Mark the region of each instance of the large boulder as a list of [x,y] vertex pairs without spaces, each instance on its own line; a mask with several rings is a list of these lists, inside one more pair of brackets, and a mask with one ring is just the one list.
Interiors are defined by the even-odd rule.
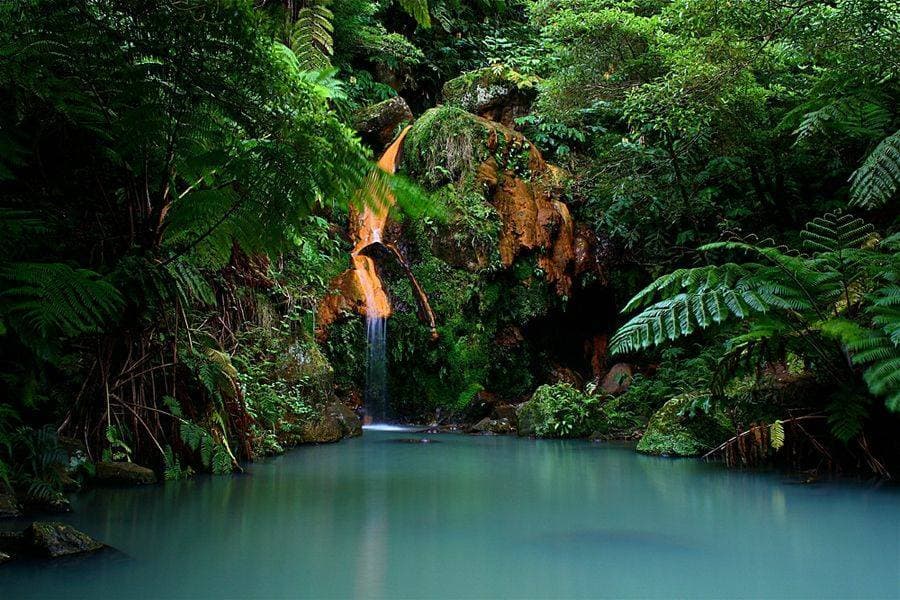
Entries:
[[326,405],[318,418],[301,424],[298,431],[291,441],[298,444],[308,444],[331,443],[336,442],[346,437],[358,436],[362,434],[362,424],[358,416],[347,406],[335,401]]
[[444,104],[458,107],[472,113],[503,124],[509,127],[513,126],[516,118],[526,115],[536,95],[533,78],[522,75],[512,69],[497,66],[484,68],[466,73],[445,83],[442,92]]
[[646,429],[637,446],[638,451],[647,454],[669,456],[697,456],[713,447],[727,438],[730,431],[730,425],[726,416],[719,412],[711,416],[698,411],[691,415],[689,411],[692,397],[688,394],[682,394],[667,401],[651,418]]
[[396,96],[357,111],[354,117],[354,126],[364,142],[368,144],[378,153],[388,146],[394,139],[402,126],[413,121],[413,114],[403,97]]
[[[468,240],[459,249],[471,248],[469,255],[455,258],[452,264],[470,264],[476,267],[483,267],[496,251],[501,266],[510,268],[519,257],[533,254],[547,282],[553,284],[559,295],[569,295],[575,268],[575,247],[574,224],[567,206],[562,200],[565,174],[545,162],[539,151],[520,133],[499,123],[472,114],[456,107],[442,106],[428,110],[415,123],[406,140],[402,164],[412,178],[433,190],[452,183],[458,200],[450,205],[456,215],[460,207],[470,216],[458,223],[450,223],[452,229],[440,233],[445,238]],[[436,254],[443,257],[452,254],[439,243]],[[472,227],[470,232],[460,231],[461,226]],[[477,210],[479,202],[488,210]]]
[[30,552],[40,557],[53,558],[96,551],[102,549],[104,545],[82,532],[66,524],[54,522],[34,522],[24,531],[24,541],[28,545]]
[[153,470],[130,462],[114,462],[104,461],[95,464],[94,482],[105,484],[116,484],[132,485],[153,484],[157,482],[157,476]]
[[339,423],[344,437],[356,437],[362,435],[362,422],[358,415],[350,408],[346,405],[340,402],[333,402],[326,408],[326,412],[328,413]]

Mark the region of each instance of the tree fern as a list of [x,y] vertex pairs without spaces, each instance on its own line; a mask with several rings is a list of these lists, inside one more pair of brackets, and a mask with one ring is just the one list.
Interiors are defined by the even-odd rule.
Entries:
[[900,186],[900,129],[884,139],[868,156],[861,167],[852,174],[851,181],[851,203],[866,208],[875,208],[896,200],[898,186]]
[[[611,351],[617,353],[634,351],[667,342],[730,319],[749,321],[749,331],[733,338],[721,364],[730,370],[755,353],[760,343],[775,344],[807,357],[843,388],[853,373],[847,373],[846,359],[823,342],[838,340],[854,365],[862,369],[862,378],[872,395],[882,398],[889,409],[900,412],[900,288],[897,284],[894,238],[876,243],[872,226],[853,216],[829,213],[809,223],[801,235],[805,247],[813,252],[810,256],[743,242],[724,242],[705,245],[701,251],[734,251],[764,259],[766,263],[730,263],[674,271],[657,279],[633,297],[624,311],[643,310],[623,325],[612,338]],[[829,412],[835,434],[842,439],[854,436],[865,413],[853,393],[844,400],[837,399]],[[887,284],[876,288],[877,281]],[[838,406],[846,402],[855,406]]]

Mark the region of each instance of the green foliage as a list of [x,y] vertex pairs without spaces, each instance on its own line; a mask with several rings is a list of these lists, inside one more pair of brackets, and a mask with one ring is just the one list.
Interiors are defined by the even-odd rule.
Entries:
[[[777,248],[737,242],[712,243],[700,249],[705,252],[722,251],[738,252],[758,258],[763,262],[733,263],[678,270],[656,280],[635,296],[625,310],[643,309],[614,335],[611,347],[614,352],[627,352],[673,340],[730,319],[744,320],[749,326],[745,333],[731,339],[730,345],[743,351],[753,345],[773,345],[803,357],[821,377],[829,378],[843,391],[858,377],[851,365],[864,366],[863,377],[870,393],[883,399],[889,409],[897,411],[900,388],[900,346],[892,336],[897,330],[897,254],[892,239],[877,241],[869,224],[847,215],[828,214],[809,223],[800,236],[811,253],[806,255]],[[845,441],[856,435],[867,412],[865,399],[856,393],[839,393],[827,407],[835,436]],[[843,358],[846,352],[852,365]]]
[[585,395],[565,382],[552,385],[545,385],[538,387],[531,399],[520,407],[518,417],[521,429],[523,423],[527,423],[526,430],[541,438],[574,438],[585,437],[598,430],[601,418],[600,403],[598,398]]
[[333,14],[324,3],[315,2],[300,9],[297,18],[292,27],[291,36],[291,46],[297,56],[298,64],[305,70],[311,71],[324,69],[330,66],[330,58],[334,52],[332,35],[334,30],[332,23]]
[[417,120],[407,137],[404,148],[404,168],[418,180],[433,188],[446,183],[455,183],[464,175],[473,173],[477,166],[490,155],[486,143],[490,131],[486,124],[478,120],[471,114],[457,107],[443,106],[428,110]]
[[[813,215],[845,205],[848,195],[854,203],[867,208],[885,205],[896,196],[897,79],[894,73],[896,11],[876,1],[779,5],[742,2],[590,0],[576,3],[536,0],[529,5],[533,24],[542,30],[552,66],[541,84],[536,113],[528,119],[582,132],[585,141],[573,145],[574,194],[585,204],[575,217],[592,223],[649,268],[653,277],[682,265],[691,258],[689,249],[735,231],[754,231],[764,236],[798,228]],[[548,131],[540,147],[559,147],[559,137]],[[532,136],[540,136],[540,127],[528,126]]]
[[885,205],[896,198],[898,185],[900,187],[900,129],[886,138],[872,151],[858,170],[853,173],[852,180],[851,197],[854,204],[869,208]]
[[[189,421],[181,421],[180,436],[183,443],[191,450],[197,453],[203,466],[215,475],[231,473],[233,469],[233,464],[231,455],[225,444],[221,442],[209,431]],[[175,469],[167,465],[167,477],[170,468]],[[179,465],[177,474],[181,474]]]

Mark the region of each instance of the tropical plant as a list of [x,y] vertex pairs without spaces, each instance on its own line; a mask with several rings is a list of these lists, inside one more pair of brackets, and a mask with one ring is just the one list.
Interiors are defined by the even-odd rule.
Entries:
[[766,244],[737,241],[711,243],[699,248],[704,254],[726,252],[749,255],[755,262],[731,262],[679,269],[656,280],[633,297],[623,312],[641,311],[618,330],[611,343],[612,352],[632,352],[686,336],[703,329],[733,321],[745,321],[746,329],[730,339],[720,365],[733,365],[736,357],[770,361],[775,357],[785,361],[788,352],[800,356],[819,376],[830,380],[846,393],[837,394],[828,408],[835,436],[848,441],[860,431],[862,419],[867,413],[865,397],[853,391],[861,374],[869,393],[882,399],[889,411],[900,411],[900,317],[897,282],[900,271],[897,235],[881,240],[870,225],[850,215],[829,213],[810,222],[801,235],[806,253]]

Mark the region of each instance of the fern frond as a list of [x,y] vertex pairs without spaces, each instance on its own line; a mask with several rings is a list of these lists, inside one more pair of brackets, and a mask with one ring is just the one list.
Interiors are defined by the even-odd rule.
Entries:
[[897,190],[900,185],[900,129],[884,139],[869,155],[860,168],[851,175],[851,204],[869,209],[882,206],[896,199]]
[[302,70],[313,71],[327,69],[330,65],[330,59],[333,54],[333,13],[323,3],[317,3],[305,7],[300,10],[291,32],[291,46],[296,56],[298,63]]
[[771,424],[769,428],[770,438],[770,444],[773,449],[778,450],[784,446],[785,438],[785,433],[783,425],[780,420],[777,420]]
[[85,269],[74,269],[62,263],[13,263],[0,270],[0,280],[5,288],[0,294],[0,312],[8,314],[8,323],[15,328],[25,341],[35,338],[47,338],[53,336],[73,337],[83,333],[95,331],[117,317],[124,304],[123,299],[117,289],[95,272]]

